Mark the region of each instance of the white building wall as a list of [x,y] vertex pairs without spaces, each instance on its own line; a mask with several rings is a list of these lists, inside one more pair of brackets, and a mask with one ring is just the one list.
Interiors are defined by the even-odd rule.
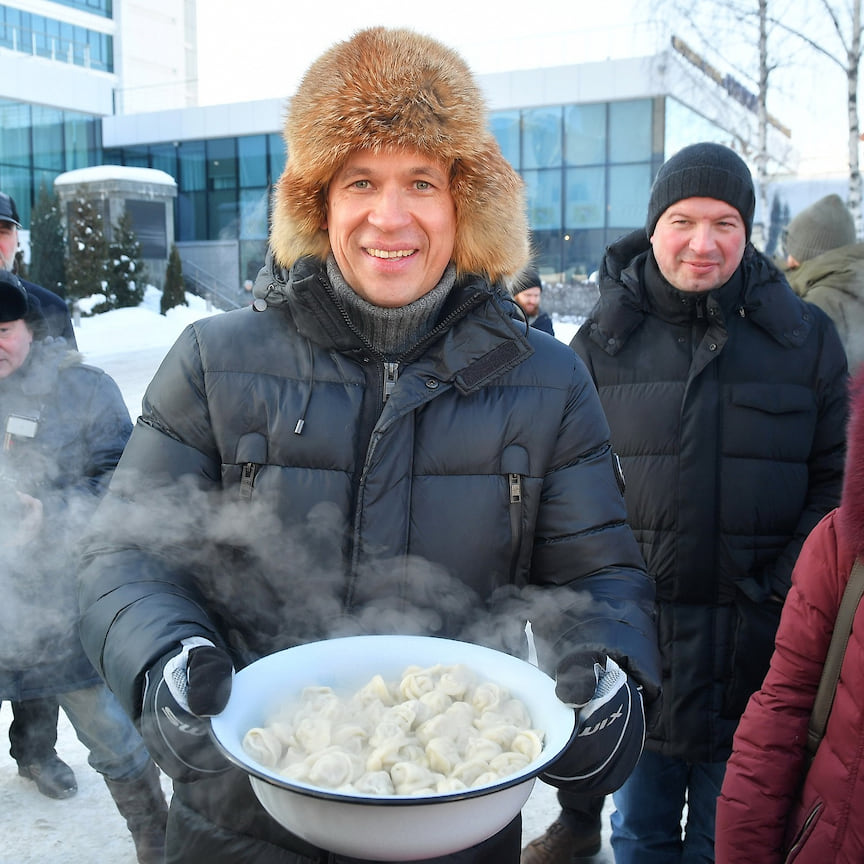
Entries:
[[115,4],[115,14],[118,32],[115,45],[115,63],[120,85],[117,95],[117,113],[137,113],[192,106],[197,105],[196,0],[124,0]]

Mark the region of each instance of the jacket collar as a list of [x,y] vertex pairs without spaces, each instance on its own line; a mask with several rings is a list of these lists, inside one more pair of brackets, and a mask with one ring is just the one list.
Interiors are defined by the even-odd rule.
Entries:
[[[442,308],[437,325],[404,356],[404,362],[413,363],[431,377],[451,383],[464,393],[472,392],[522,362],[533,353],[523,324],[507,311],[503,293],[478,276],[468,275],[457,280]],[[253,290],[256,309],[281,308],[290,315],[300,335],[325,349],[356,356],[369,353],[370,348],[336,302],[322,262],[310,257],[301,258],[287,271],[275,265],[269,254],[267,262],[259,274]]]
[[[651,247],[643,228],[625,236],[608,247],[600,271],[600,298],[590,316],[590,338],[612,356],[617,354],[632,334],[652,311],[651,301],[645,288],[645,269]],[[813,314],[810,308],[795,295],[778,269],[748,242],[739,270],[740,288],[736,290],[732,281],[709,293],[726,314],[735,313],[750,320],[782,345],[796,348],[805,342],[813,325]]]

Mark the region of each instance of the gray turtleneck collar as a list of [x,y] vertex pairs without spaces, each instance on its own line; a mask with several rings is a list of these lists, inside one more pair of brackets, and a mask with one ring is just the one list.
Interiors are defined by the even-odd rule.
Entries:
[[326,261],[327,275],[337,300],[352,323],[371,346],[387,358],[395,358],[405,353],[435,326],[440,310],[455,282],[455,267],[452,263],[448,265],[437,285],[427,293],[416,300],[402,307],[380,307],[370,303],[358,295],[345,280],[331,252]]

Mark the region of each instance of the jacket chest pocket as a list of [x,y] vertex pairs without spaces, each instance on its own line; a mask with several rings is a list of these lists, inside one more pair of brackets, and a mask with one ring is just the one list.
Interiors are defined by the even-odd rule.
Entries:
[[764,384],[753,382],[730,387],[729,407],[725,424],[724,437],[730,452],[749,455],[766,454],[775,459],[799,461],[808,459],[817,415],[817,407],[814,394],[808,387],[792,384]]

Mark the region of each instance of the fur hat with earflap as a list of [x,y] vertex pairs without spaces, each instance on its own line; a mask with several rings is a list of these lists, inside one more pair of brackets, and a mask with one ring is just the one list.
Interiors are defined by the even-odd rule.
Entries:
[[503,156],[489,128],[484,98],[467,64],[455,51],[430,38],[409,30],[378,27],[357,32],[351,39],[334,45],[311,65],[290,104],[283,132],[289,159],[275,189],[270,245],[277,263],[286,269],[302,256],[310,255],[323,260],[331,249],[325,223],[328,184],[350,155],[358,151],[379,153],[408,148],[443,162],[450,168],[450,190],[455,203],[457,222],[453,261],[459,273],[482,273],[493,282],[522,269],[530,254],[522,181]]

